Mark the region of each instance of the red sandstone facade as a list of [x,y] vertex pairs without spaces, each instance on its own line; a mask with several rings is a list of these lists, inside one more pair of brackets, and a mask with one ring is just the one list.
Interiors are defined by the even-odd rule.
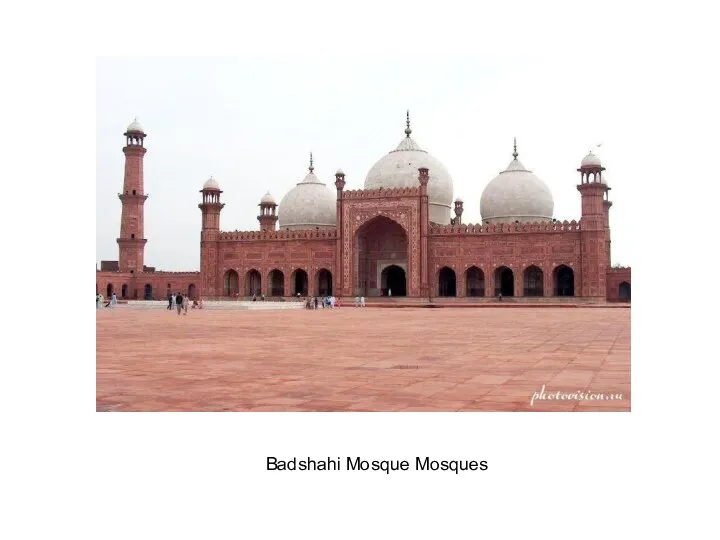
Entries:
[[457,297],[472,299],[503,297],[531,297],[535,300],[562,297],[592,302],[630,301],[630,268],[610,268],[609,186],[601,182],[602,166],[583,166],[580,171],[581,221],[475,225],[461,224],[462,202],[456,202],[453,224],[442,225],[429,222],[427,185],[429,180],[428,169],[418,169],[418,186],[410,188],[345,191],[345,174],[336,174],[337,206],[336,229],[277,230],[276,204],[260,203],[260,231],[228,232],[220,229],[221,190],[213,185],[202,189],[201,272],[159,272],[144,265],[143,207],[146,200],[143,177],[144,131],[127,131],[125,149],[126,161],[122,203],[122,214],[117,271],[96,271],[96,290],[107,296],[114,291],[120,299],[164,299],[172,292],[207,298],[278,297],[334,295],[343,297],[404,296],[422,299]]

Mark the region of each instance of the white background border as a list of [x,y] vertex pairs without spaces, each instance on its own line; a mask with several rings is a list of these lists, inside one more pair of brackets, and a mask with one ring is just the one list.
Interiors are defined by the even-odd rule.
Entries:
[[[698,488],[716,470],[714,423],[705,417],[716,399],[717,325],[714,253],[717,208],[718,90],[714,6],[689,1],[667,10],[659,4],[514,2],[501,5],[455,3],[356,3],[346,8],[336,2],[275,3],[263,9],[242,4],[125,2],[121,4],[39,3],[14,7],[4,16],[5,73],[3,91],[4,266],[5,350],[2,375],[4,430],[3,486],[6,497],[1,534],[6,538],[441,538],[531,538],[684,537],[713,537],[709,493]],[[94,55],[268,54],[326,54],[458,54],[521,55],[529,53],[564,56],[579,75],[592,72],[595,57],[629,71],[627,129],[637,132],[637,184],[631,193],[637,213],[634,266],[632,414],[94,414],[93,270],[94,264]],[[263,470],[265,456],[355,456],[408,460],[417,455],[489,461],[489,471],[459,475],[409,472],[386,476],[379,473],[271,474]]]

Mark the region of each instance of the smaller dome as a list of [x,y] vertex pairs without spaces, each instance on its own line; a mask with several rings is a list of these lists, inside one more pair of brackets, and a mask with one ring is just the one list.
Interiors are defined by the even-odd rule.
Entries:
[[145,132],[142,126],[138,121],[136,117],[133,122],[128,126],[126,132],[130,133],[131,132],[137,132],[145,134]]
[[203,190],[220,190],[220,187],[216,180],[211,176],[204,184],[203,186]]
[[581,163],[581,167],[601,167],[601,163],[599,158],[590,151],[583,159]]
[[344,175],[344,174],[343,170],[339,168],[336,172],[336,175]]
[[276,203],[275,199],[273,197],[270,193],[271,192],[267,192],[262,198],[261,200],[261,204],[271,204],[275,205]]

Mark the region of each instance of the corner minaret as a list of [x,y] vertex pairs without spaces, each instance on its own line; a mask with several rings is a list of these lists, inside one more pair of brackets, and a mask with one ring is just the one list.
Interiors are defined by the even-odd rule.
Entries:
[[220,214],[224,204],[220,202],[221,189],[217,181],[211,176],[204,184],[200,192],[202,196],[202,202],[198,206],[202,214],[202,220],[200,260],[201,285],[199,295],[208,298],[216,298],[221,294],[222,290],[221,268],[219,258],[220,250],[219,246],[220,230]]
[[606,296],[607,242],[607,233],[604,202],[603,200],[608,187],[602,180],[602,173],[605,169],[601,164],[600,159],[591,152],[582,161],[581,166],[578,170],[581,174],[581,184],[576,187],[581,195],[582,206],[581,211],[581,296],[603,300]]
[[260,224],[260,230],[268,232],[275,231],[278,218],[276,210],[278,205],[275,200],[268,191],[262,198],[259,205],[260,207],[260,214],[257,218]]
[[125,156],[125,164],[123,193],[118,194],[122,204],[120,236],[117,240],[119,247],[119,271],[124,272],[138,273],[144,270],[144,248],[147,241],[144,237],[144,204],[147,198],[144,193],[143,162],[146,151],[144,145],[145,131],[136,119],[128,127],[124,135],[126,139],[126,146],[122,149]]

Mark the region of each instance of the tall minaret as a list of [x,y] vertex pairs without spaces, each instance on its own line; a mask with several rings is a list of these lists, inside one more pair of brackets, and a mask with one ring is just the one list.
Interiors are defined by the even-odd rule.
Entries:
[[126,145],[123,149],[125,156],[125,167],[123,193],[118,194],[122,204],[121,225],[120,236],[117,240],[119,247],[119,271],[124,272],[138,273],[143,271],[144,265],[144,248],[147,241],[144,237],[144,204],[148,196],[144,194],[143,177],[143,161],[146,150],[144,146],[144,139],[146,134],[136,118],[128,127],[124,135],[126,139]]
[[605,211],[603,201],[607,186],[602,181],[602,174],[604,170],[598,157],[591,152],[582,160],[581,166],[578,170],[581,174],[581,184],[576,187],[581,193],[581,256],[580,296],[604,300],[606,296],[607,247]]

